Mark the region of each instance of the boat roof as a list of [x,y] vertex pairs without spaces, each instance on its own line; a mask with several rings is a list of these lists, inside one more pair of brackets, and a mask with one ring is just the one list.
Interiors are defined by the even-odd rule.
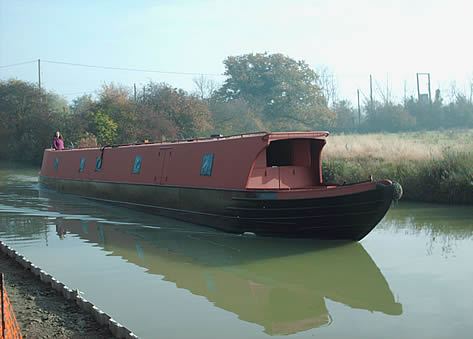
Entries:
[[309,139],[325,139],[329,136],[329,131],[315,131],[293,132],[268,132],[263,131],[259,132],[245,133],[225,136],[219,135],[214,135],[210,137],[185,139],[160,141],[154,142],[145,142],[129,144],[119,144],[107,145],[99,147],[79,147],[74,149],[101,149],[107,147],[145,146],[150,145],[155,145],[159,144],[163,145],[170,144],[185,144],[197,142],[206,142],[220,140],[224,140],[246,138],[256,137],[260,136],[266,140],[272,141],[288,139],[298,139],[302,138]]
[[319,139],[325,139],[329,136],[329,132],[327,131],[306,131],[304,132],[279,132],[267,133],[268,136],[270,140],[274,140],[291,139],[298,138]]

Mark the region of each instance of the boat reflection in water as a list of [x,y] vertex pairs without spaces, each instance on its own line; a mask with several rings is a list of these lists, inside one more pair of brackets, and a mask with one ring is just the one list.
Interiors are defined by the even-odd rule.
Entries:
[[381,312],[390,315],[401,315],[402,305],[396,302],[384,277],[362,245],[356,242],[330,242],[324,241],[264,238],[249,235],[241,236],[202,231],[198,228],[169,229],[107,224],[99,221],[62,219],[58,221],[58,236],[63,237],[65,231],[97,244],[113,256],[119,256],[128,261],[147,269],[147,273],[165,276],[164,280],[172,282],[196,295],[204,296],[216,306],[236,314],[243,320],[263,326],[266,333],[273,335],[287,335],[330,324],[331,318],[325,303],[325,298],[342,303],[353,308]]

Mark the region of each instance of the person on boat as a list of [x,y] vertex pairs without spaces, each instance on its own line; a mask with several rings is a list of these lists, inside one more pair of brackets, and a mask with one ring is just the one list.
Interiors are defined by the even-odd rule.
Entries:
[[64,149],[64,144],[62,136],[59,131],[57,131],[54,136],[52,142],[52,148],[54,148],[56,150],[60,150]]

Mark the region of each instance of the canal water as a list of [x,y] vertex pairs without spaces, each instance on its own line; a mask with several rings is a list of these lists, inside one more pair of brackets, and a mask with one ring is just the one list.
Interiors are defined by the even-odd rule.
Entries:
[[473,331],[473,208],[469,206],[451,206],[402,202],[393,206],[381,223],[363,241],[355,243],[268,238],[251,235],[233,235],[108,204],[100,203],[40,189],[38,185],[38,169],[16,168],[3,165],[0,169],[0,239],[70,287],[81,291],[86,298],[143,338],[266,338],[270,337],[305,338],[470,338]]

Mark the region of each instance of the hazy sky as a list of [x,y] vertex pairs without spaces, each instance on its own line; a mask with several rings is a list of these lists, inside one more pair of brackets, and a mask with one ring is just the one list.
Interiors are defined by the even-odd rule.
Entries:
[[[146,69],[171,72],[220,74],[224,72],[223,60],[228,56],[263,52],[282,53],[296,60],[304,60],[314,69],[324,65],[334,72],[338,80],[340,96],[355,101],[357,88],[369,96],[369,73],[374,76],[374,93],[380,100],[388,85],[395,99],[402,100],[405,84],[408,96],[416,92],[416,72],[431,72],[433,93],[439,86],[447,98],[452,82],[456,81],[458,89],[469,94],[469,81],[473,79],[473,50],[472,45],[473,23],[473,2],[466,0],[400,0],[396,1],[364,0],[351,1],[343,0],[318,1],[286,0],[192,1],[188,0],[124,1],[0,0],[0,79],[14,78],[35,82],[38,78],[36,63],[7,67],[1,66],[42,59],[42,86],[70,99],[85,92],[94,92],[105,82],[120,83],[131,87],[135,82],[140,89],[147,81],[165,82],[188,91],[195,90],[192,74],[166,74],[97,69],[49,63],[53,61],[124,68]],[[223,76],[208,76],[223,83]]]

